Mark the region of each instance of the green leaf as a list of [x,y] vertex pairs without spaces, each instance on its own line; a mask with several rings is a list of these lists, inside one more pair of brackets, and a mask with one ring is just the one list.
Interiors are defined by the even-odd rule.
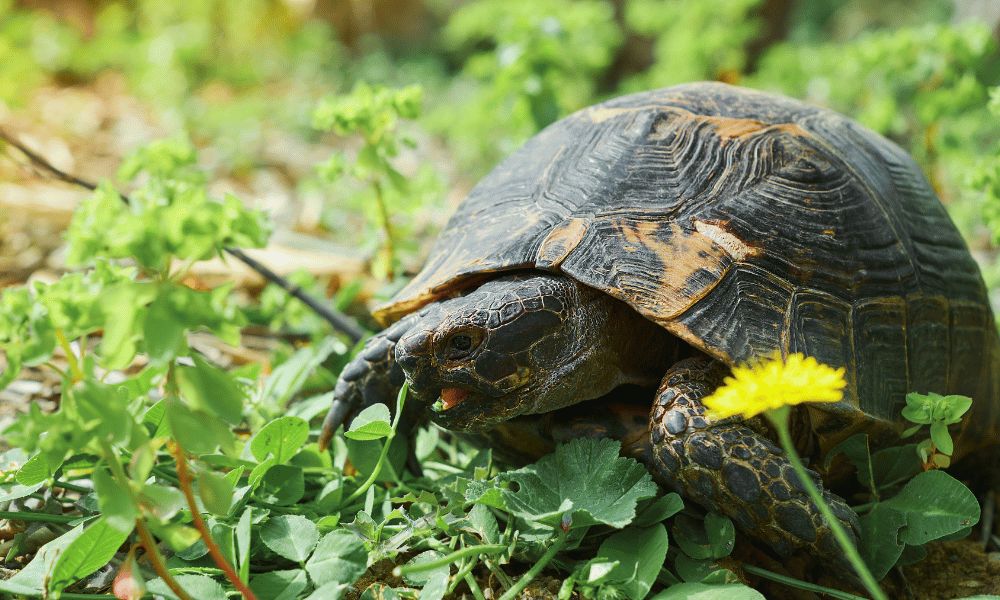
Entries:
[[228,516],[233,500],[234,484],[224,476],[209,470],[202,470],[198,475],[198,488],[199,494],[206,510],[216,515],[223,517]]
[[103,519],[110,526],[127,534],[131,532],[135,525],[135,521],[138,514],[137,508],[133,502],[130,490],[120,485],[116,479],[104,469],[98,469],[93,474],[93,481]]
[[168,300],[163,295],[152,302],[145,311],[143,322],[143,332],[142,337],[146,352],[154,363],[168,363],[176,357],[186,347],[185,330],[184,324],[177,319]]
[[108,524],[102,517],[86,528],[80,536],[75,539],[66,547],[53,566],[49,579],[48,588],[50,592],[58,591],[92,573],[108,563],[129,536],[131,529],[125,532]]
[[261,541],[276,554],[293,561],[301,563],[307,559],[319,540],[319,531],[314,522],[300,515],[282,515],[270,518],[260,530]]
[[9,579],[5,582],[0,581],[0,584],[6,583],[18,586],[23,586],[35,590],[40,590],[42,584],[53,570],[54,563],[65,553],[66,548],[78,539],[84,532],[84,525],[81,524],[42,546],[28,564],[19,570]]
[[251,534],[251,528],[253,516],[253,508],[248,506],[243,512],[239,520],[235,529],[235,538],[239,567],[239,576],[245,581],[249,577],[250,555],[252,541]]
[[880,491],[893,485],[897,485],[912,478],[923,470],[916,451],[916,444],[908,444],[903,446],[888,447],[872,454],[873,478]]
[[166,399],[166,417],[171,433],[186,451],[196,454],[208,454],[216,451],[220,446],[224,449],[231,448],[234,444],[233,435],[227,426],[219,419],[215,415],[201,411],[193,410],[175,398]]
[[620,442],[612,440],[582,438],[559,446],[555,452],[524,468],[500,474],[496,480],[517,484],[517,491],[503,490],[504,500],[511,512],[526,519],[559,527],[565,512],[571,515],[573,528],[603,523],[620,529],[634,520],[637,501],[656,495],[657,488],[647,470],[634,459],[619,456]]
[[980,517],[980,507],[975,496],[966,486],[943,471],[933,470],[919,474],[906,484],[896,496],[882,503],[882,506],[907,514],[907,524],[900,537],[901,541],[909,545],[920,545],[976,524]]
[[[203,575],[183,574],[174,576],[175,580],[190,597],[199,600],[228,600],[223,586],[210,577]],[[149,582],[147,588],[149,593],[157,595],[169,600],[178,600],[178,598],[161,579],[157,578]]]
[[732,551],[735,545],[735,527],[731,519],[723,515],[713,512],[709,512],[705,518],[705,530],[707,535],[713,558],[722,558],[728,556]]
[[244,396],[243,391],[233,378],[227,373],[195,354],[191,357],[194,363],[193,367],[177,365],[174,372],[182,397],[186,399],[195,410],[199,409],[214,414],[231,425],[241,421]]
[[304,474],[301,468],[289,465],[274,465],[268,469],[261,480],[261,484],[256,494],[266,501],[281,506],[288,506],[296,503],[303,497],[305,490]]
[[46,455],[42,453],[37,453],[32,456],[18,468],[15,478],[18,483],[24,486],[32,486],[41,484],[53,477],[59,465],[50,466]]
[[645,501],[639,505],[637,517],[632,524],[639,527],[648,527],[661,522],[673,516],[682,510],[684,506],[681,496],[675,492],[670,492],[652,501]]
[[308,586],[308,575],[302,568],[292,570],[272,571],[253,576],[250,582],[250,587],[258,598],[272,600],[296,600]]
[[312,555],[306,564],[306,569],[314,583],[319,587],[329,583],[353,584],[367,569],[368,554],[361,540],[353,534],[343,529],[339,529],[325,535],[318,543]]
[[492,544],[499,542],[500,538],[499,526],[495,515],[484,504],[475,504],[469,513],[468,516],[472,531],[482,539],[484,543]]
[[250,449],[256,459],[263,462],[269,455],[273,457],[277,463],[285,463],[300,450],[307,440],[309,433],[308,423],[299,417],[280,417],[263,426],[250,442]]
[[367,441],[381,439],[390,435],[392,431],[390,413],[388,407],[384,404],[379,403],[365,408],[352,422],[349,429],[344,435],[351,440]]
[[292,397],[299,392],[309,376],[331,354],[336,351],[343,352],[347,351],[342,342],[333,337],[327,337],[321,342],[315,345],[304,347],[298,350],[282,364],[273,370],[266,380],[261,396],[264,403],[276,409],[284,409]]
[[350,589],[350,585],[332,581],[319,587],[310,594],[305,600],[340,600],[348,589]]
[[900,530],[906,526],[907,515],[888,507],[883,503],[879,503],[868,513],[860,517],[861,531],[861,543],[859,549],[865,561],[868,565],[876,579],[882,579],[897,561],[903,551],[904,545],[899,538]]
[[668,547],[668,539],[665,527],[661,523],[647,528],[630,527],[611,536],[602,543],[596,556],[613,561],[618,561],[618,565],[612,570],[609,576],[610,581],[622,582],[617,586],[630,600],[642,600],[649,592],[663,566]]
[[949,456],[953,454],[954,450],[954,446],[952,438],[948,430],[948,424],[936,422],[930,425],[930,436],[933,443],[940,452]]
[[832,448],[826,455],[824,462],[824,467],[829,468],[834,458],[840,454],[844,454],[851,463],[856,467],[858,481],[873,492],[877,489],[873,476],[873,463],[871,453],[869,436],[865,433],[858,433],[849,437]]
[[766,600],[765,596],[753,589],[742,584],[735,584],[715,585],[700,583],[682,583],[673,586],[653,597],[652,600]]

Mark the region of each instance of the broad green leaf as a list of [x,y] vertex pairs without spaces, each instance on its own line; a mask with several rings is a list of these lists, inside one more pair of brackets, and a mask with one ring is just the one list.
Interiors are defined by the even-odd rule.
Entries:
[[906,444],[908,445],[890,447],[875,452],[872,456],[873,478],[880,491],[908,480],[923,470],[916,451],[916,444]]
[[319,532],[314,522],[302,516],[296,515],[280,515],[282,516],[271,517],[260,530],[260,537],[262,542],[275,553],[290,560],[301,563],[307,559],[319,540]]
[[705,529],[712,552],[713,558],[722,558],[728,556],[732,551],[735,545],[735,527],[731,519],[723,515],[713,512],[709,512],[705,518]]
[[633,525],[640,527],[648,527],[661,522],[673,516],[682,510],[684,506],[681,496],[675,492],[670,492],[652,501],[647,500],[639,504],[638,513]]
[[[180,586],[191,598],[199,600],[227,600],[227,596],[222,585],[212,578],[205,575],[181,574],[173,577]],[[157,578],[149,582],[147,588],[150,593],[161,596],[167,600],[178,600],[178,598],[161,579]]]
[[216,515],[223,517],[228,516],[233,500],[234,485],[223,475],[206,469],[199,472],[197,480],[199,494],[206,510]]
[[368,554],[361,540],[355,535],[343,529],[339,529],[327,534],[320,540],[305,567],[313,582],[319,587],[330,583],[353,584],[367,569]]
[[110,526],[126,534],[133,530],[138,511],[132,499],[131,491],[120,485],[116,479],[104,469],[98,469],[93,474],[93,481],[103,519]]
[[265,572],[254,576],[250,582],[250,587],[258,598],[272,600],[296,600],[309,585],[307,573],[301,569]]
[[182,508],[186,508],[186,501],[181,491],[177,488],[154,484],[145,484],[137,493],[139,503],[144,512],[148,516],[154,517],[162,522],[166,522],[175,516]]
[[248,506],[243,512],[239,520],[235,529],[235,539],[238,559],[238,565],[240,577],[245,581],[249,577],[250,555],[252,541],[251,534],[251,528],[253,516],[253,508]]
[[303,497],[305,490],[304,475],[301,468],[288,465],[275,465],[268,469],[261,480],[261,484],[256,492],[258,496],[271,503],[281,506],[287,506],[296,503]]
[[499,526],[495,515],[483,504],[475,504],[469,513],[468,517],[471,528],[485,543],[489,544],[498,543],[500,538]]
[[182,552],[196,544],[201,542],[201,536],[197,529],[189,526],[178,523],[171,523],[164,526],[160,526],[155,522],[149,522],[150,528],[156,537],[166,542],[168,546],[176,552]]
[[268,376],[261,394],[262,400],[265,404],[279,410],[284,408],[292,397],[299,392],[309,376],[332,352],[347,352],[343,343],[334,337],[327,337],[320,343],[302,348],[280,365]]
[[145,311],[143,322],[143,332],[142,337],[146,352],[154,363],[165,364],[174,359],[183,349],[186,344],[184,324],[176,317],[170,304],[164,297],[159,297],[150,304]]
[[652,600],[767,600],[761,593],[743,584],[735,584],[715,585],[700,583],[682,583],[673,586],[653,597]]
[[48,578],[48,588],[50,592],[60,590],[97,570],[108,563],[129,536],[131,530],[124,532],[110,525],[102,517],[89,525],[82,534],[68,545],[56,561]]
[[658,523],[649,528],[630,527],[614,534],[601,543],[597,556],[619,562],[610,574],[609,580],[621,582],[617,587],[631,600],[643,600],[649,592],[663,566],[668,547],[668,539],[665,527]]
[[212,413],[231,425],[239,423],[242,417],[242,411],[245,394],[233,378],[223,370],[211,364],[196,354],[191,356],[195,366],[176,365],[174,372],[181,394],[194,409]]
[[952,438],[948,430],[948,425],[944,423],[936,423],[931,424],[929,429],[931,439],[939,451],[944,454],[949,455],[953,454],[954,450],[954,446]]
[[84,525],[81,524],[42,546],[35,554],[28,564],[19,570],[5,582],[0,581],[0,590],[3,583],[39,590],[53,568],[55,562],[64,554],[67,547],[78,539],[84,532]]
[[346,591],[350,589],[351,585],[332,581],[320,586],[309,595],[305,600],[340,600]]
[[277,418],[264,426],[254,437],[250,443],[250,448],[256,460],[263,461],[270,455],[274,458],[277,463],[285,463],[300,450],[308,438],[309,432],[309,427],[307,422],[297,417],[286,417]]
[[[439,574],[444,574],[446,578],[451,569],[447,564],[433,569],[425,571],[418,571],[414,573],[404,574],[403,579],[408,585],[419,586],[426,585]],[[415,556],[406,563],[406,565],[417,565],[433,561],[442,558],[444,555],[440,552],[433,550],[427,550]]]
[[353,420],[348,431],[344,434],[348,439],[363,441],[375,440],[384,438],[391,434],[391,419],[388,407],[384,404],[379,403],[366,408]]
[[859,549],[862,555],[876,579],[882,579],[897,561],[903,551],[904,544],[900,540],[900,530],[906,526],[907,515],[888,507],[883,503],[879,503],[868,513],[860,517],[861,531],[861,542]]
[[18,483],[24,486],[32,486],[40,484],[53,477],[59,465],[50,466],[47,457],[44,453],[37,453],[24,462],[17,471],[15,478]]
[[902,542],[911,545],[920,545],[976,524],[980,517],[980,507],[975,496],[966,486],[943,471],[933,470],[919,474],[906,484],[896,496],[882,503],[886,507],[907,514],[907,523],[900,536]]
[[174,399],[167,399],[166,404],[166,417],[171,433],[186,451],[196,454],[208,454],[216,451],[220,446],[225,450],[234,447],[233,435],[227,426],[213,414],[194,410],[188,407],[183,403]]
[[503,490],[504,501],[513,513],[529,520],[545,523],[551,526],[559,526],[565,512],[571,515],[573,528],[603,523],[620,529],[634,520],[637,501],[656,495],[657,488],[647,470],[635,460],[619,456],[620,443],[614,440],[581,438],[559,446],[555,452],[543,458],[533,465],[498,475],[499,482],[515,483],[518,487],[517,491]]

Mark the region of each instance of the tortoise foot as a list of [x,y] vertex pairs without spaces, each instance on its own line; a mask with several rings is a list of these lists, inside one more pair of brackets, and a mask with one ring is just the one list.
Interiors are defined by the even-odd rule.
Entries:
[[385,403],[393,412],[395,408],[394,400],[404,382],[404,373],[395,360],[395,345],[409,328],[412,318],[407,318],[370,338],[354,359],[343,368],[334,390],[333,400],[324,421],[319,443],[321,449],[325,449],[336,430],[363,409],[378,403]]
[[[718,387],[729,369],[717,361],[702,357],[681,361],[668,371],[659,390],[651,412],[650,433],[652,448],[650,465],[661,480],[675,488],[683,495],[710,509],[730,517],[744,533],[765,543],[782,557],[800,550],[849,572],[849,566],[830,528],[800,482],[781,448],[746,422],[735,419],[713,421],[706,417],[701,399]],[[824,497],[854,542],[859,528],[857,516],[842,499],[824,489],[818,474],[809,471]]]

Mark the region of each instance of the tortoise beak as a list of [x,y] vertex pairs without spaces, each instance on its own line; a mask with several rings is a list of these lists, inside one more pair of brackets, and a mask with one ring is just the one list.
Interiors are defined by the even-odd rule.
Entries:
[[435,381],[435,369],[431,363],[433,354],[432,347],[432,333],[427,331],[419,331],[403,337],[396,345],[395,354],[396,363],[401,367],[407,380],[410,384],[410,393],[420,402],[430,404],[437,400],[440,388]]

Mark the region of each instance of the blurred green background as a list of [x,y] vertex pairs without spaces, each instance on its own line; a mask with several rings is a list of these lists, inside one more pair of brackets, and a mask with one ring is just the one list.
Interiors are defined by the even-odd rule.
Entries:
[[[619,94],[689,81],[711,79],[783,93],[844,112],[907,148],[920,163],[983,264],[988,282],[999,282],[994,249],[1000,237],[1000,3],[993,0],[377,0],[200,0],[195,2],[68,0],[0,0],[0,124],[30,140],[61,166],[94,178],[112,175],[121,156],[154,138],[184,136],[195,142],[217,185],[271,211],[280,230],[323,237],[383,275],[405,275],[418,267],[429,240],[470,185],[541,127],[579,108]],[[380,216],[364,173],[344,177],[329,156],[362,151],[386,125],[399,143],[387,158],[405,183],[378,190],[389,214]],[[8,161],[0,165],[0,226],[9,225],[0,255],[44,242],[15,240],[9,232],[40,192],[58,205],[58,193],[33,187],[23,168]],[[316,122],[322,99],[369,120],[369,135]],[[373,111],[381,87],[408,87],[423,108],[391,113]],[[396,253],[388,265],[375,264],[388,230],[395,237]],[[29,270],[37,265],[27,259],[7,268]]]

